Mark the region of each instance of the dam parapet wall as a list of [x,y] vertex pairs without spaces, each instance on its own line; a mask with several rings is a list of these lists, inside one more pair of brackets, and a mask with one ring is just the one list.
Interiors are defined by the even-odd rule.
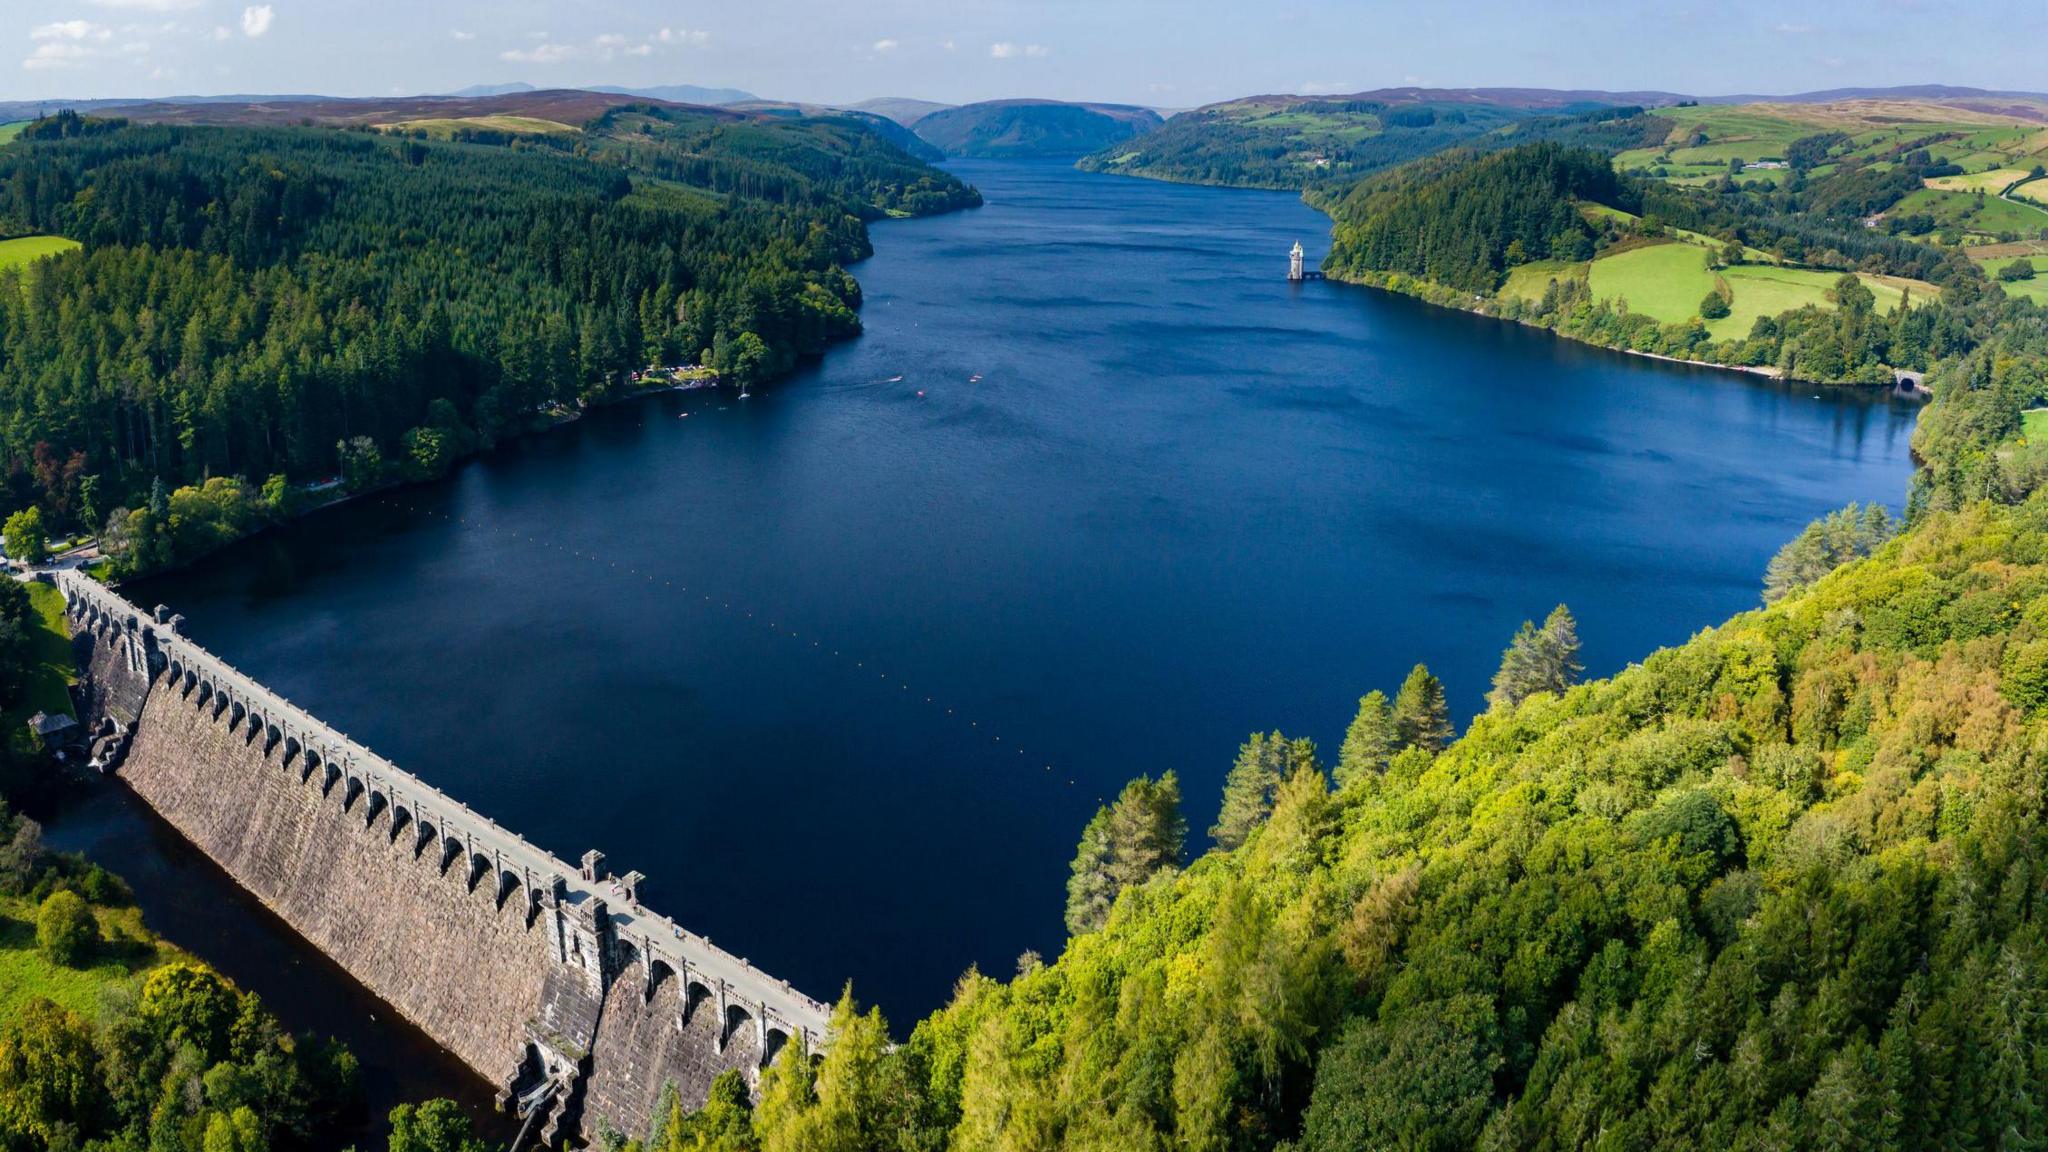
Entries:
[[113,591],[75,572],[57,573],[81,660],[83,719],[120,734],[119,774],[142,798],[308,940],[494,1084],[505,1107],[546,1112],[542,1135],[559,1141],[594,1135],[600,1125],[642,1132],[665,1084],[674,1084],[688,1106],[701,1102],[718,1072],[737,1068],[751,1077],[788,1042],[816,1052],[826,1043],[830,1008],[641,905],[638,873],[613,879],[597,851],[572,866],[378,756],[196,644],[167,612],[145,613]]

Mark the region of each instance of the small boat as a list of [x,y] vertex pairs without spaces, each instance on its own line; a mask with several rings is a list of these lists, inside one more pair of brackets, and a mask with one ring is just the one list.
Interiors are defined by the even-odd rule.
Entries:
[[917,397],[922,398],[925,396],[924,390],[919,390],[915,393]]
[[891,383],[901,382],[904,378],[903,375],[899,374],[889,378],[884,382]]
[[984,378],[979,374],[972,374],[969,379],[969,383],[978,383]]

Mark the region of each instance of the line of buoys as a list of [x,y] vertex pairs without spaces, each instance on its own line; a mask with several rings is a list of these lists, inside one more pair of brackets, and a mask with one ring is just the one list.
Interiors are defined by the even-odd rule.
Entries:
[[[393,510],[430,517],[438,517],[450,523],[487,529],[494,534],[509,536],[543,548],[550,548],[575,558],[599,561],[604,559],[594,553],[587,556],[579,549],[516,531],[509,532],[479,520],[473,523],[468,517],[402,503],[397,498],[384,498],[380,503]],[[776,621],[764,620],[755,621],[777,635],[799,640],[803,639],[795,629],[783,629]],[[955,708],[940,704],[934,696],[924,695],[922,703],[943,710],[944,717],[956,716]],[[678,585],[672,580],[661,580],[663,586],[687,593],[688,585]],[[721,599],[716,602],[725,613],[734,610],[732,601]],[[714,603],[711,593],[699,593],[700,601],[707,604]],[[745,619],[755,620],[754,611],[742,607],[740,611]],[[845,659],[841,649],[831,648],[830,654],[833,659]],[[899,691],[908,692],[912,689],[907,681],[898,679]],[[826,651],[818,638],[811,638],[811,648]],[[979,730],[979,719],[967,717],[969,728]],[[891,679],[888,673],[878,670],[877,679],[885,683]],[[1068,775],[1065,786],[1078,788],[1078,780]],[[864,669],[867,663],[865,659],[854,659],[854,668]],[[1055,773],[1054,763],[1044,762],[1043,772]],[[1004,741],[1000,734],[992,734],[992,743],[1000,745]],[[1022,745],[1012,744],[1019,756],[1027,755]],[[639,575],[636,566],[628,565],[627,575]],[[605,561],[614,571],[620,566],[617,560]],[[656,574],[650,573],[645,577],[651,584],[657,580]],[[1098,803],[1107,802],[1098,795]]]

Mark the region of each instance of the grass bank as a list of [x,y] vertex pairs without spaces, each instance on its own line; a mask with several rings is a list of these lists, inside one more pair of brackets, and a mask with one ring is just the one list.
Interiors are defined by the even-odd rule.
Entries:
[[36,998],[48,999],[89,1020],[99,1017],[101,1006],[137,991],[144,976],[162,964],[191,958],[154,935],[146,926],[136,907],[93,907],[102,940],[87,962],[76,968],[57,965],[45,958],[35,945],[38,905],[25,897],[0,895],[0,1018],[10,1017]]

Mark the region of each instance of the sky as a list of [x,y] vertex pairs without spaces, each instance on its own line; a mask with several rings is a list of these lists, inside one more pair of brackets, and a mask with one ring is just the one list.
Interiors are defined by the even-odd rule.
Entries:
[[741,88],[763,97],[826,103],[902,95],[951,102],[1022,96],[1113,101],[1176,109],[1259,92],[1335,93],[1398,85],[1660,89],[1700,95],[1932,83],[2003,89],[2048,90],[2048,0],[1575,0],[1436,0],[688,0],[265,0],[0,0],[0,40],[15,58],[0,57],[0,99],[128,97],[230,93],[413,94],[519,80],[545,87],[691,85]]

